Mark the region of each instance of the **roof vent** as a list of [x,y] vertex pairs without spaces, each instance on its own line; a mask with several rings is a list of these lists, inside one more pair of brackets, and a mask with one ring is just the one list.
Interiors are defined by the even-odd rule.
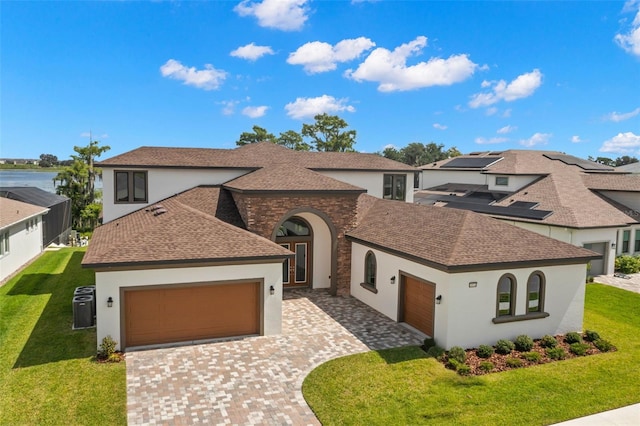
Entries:
[[167,210],[161,207],[154,211],[154,216],[158,216],[167,212]]
[[150,211],[154,211],[165,208],[161,205],[159,204],[157,205],[156,205],[152,207],[151,207]]

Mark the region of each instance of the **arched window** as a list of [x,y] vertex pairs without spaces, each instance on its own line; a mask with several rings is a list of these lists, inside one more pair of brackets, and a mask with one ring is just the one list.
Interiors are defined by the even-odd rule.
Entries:
[[278,237],[305,236],[311,235],[310,228],[307,222],[300,218],[296,217],[291,217],[280,226],[276,235]]
[[364,283],[371,286],[375,288],[376,284],[377,264],[375,256],[373,252],[368,251],[365,257],[365,278]]
[[543,312],[544,304],[544,300],[545,280],[542,272],[536,271],[530,275],[527,284],[527,313],[539,312]]
[[497,288],[497,317],[504,316],[511,316],[515,315],[516,284],[516,280],[514,276],[510,274],[505,274],[500,279]]

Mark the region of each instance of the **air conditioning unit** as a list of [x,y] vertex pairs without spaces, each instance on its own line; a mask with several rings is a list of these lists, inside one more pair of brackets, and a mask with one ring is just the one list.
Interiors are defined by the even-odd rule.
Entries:
[[93,295],[80,295],[73,297],[73,329],[80,329],[94,327],[94,322],[95,308]]
[[[89,295],[93,297],[92,302],[92,314],[95,319],[96,311],[96,297],[95,286],[93,285],[91,286],[84,286],[76,287],[75,291],[74,292],[74,297],[79,296],[85,296]],[[95,321],[94,319],[94,323],[95,325]]]

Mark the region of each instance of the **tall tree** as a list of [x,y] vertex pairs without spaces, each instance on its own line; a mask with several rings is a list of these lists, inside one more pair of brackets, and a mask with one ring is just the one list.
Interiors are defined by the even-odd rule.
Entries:
[[399,161],[409,165],[417,167],[434,162],[461,155],[460,151],[456,147],[452,147],[444,151],[444,145],[432,142],[425,144],[417,142],[413,142],[404,147],[399,150],[395,148],[391,147],[385,149],[382,154],[384,157]]
[[99,141],[90,141],[88,146],[84,147],[74,146],[75,155],[71,155],[71,164],[58,173],[53,182],[61,182],[56,188],[57,194],[66,196],[71,200],[72,210],[72,227],[79,230],[90,230],[96,226],[101,209],[100,203],[96,203],[96,196],[95,185],[96,177],[100,175],[100,170],[94,166],[94,159],[111,148],[107,146],[99,146]]
[[617,167],[622,166],[628,164],[635,163],[639,162],[638,158],[624,155],[626,156],[619,157],[615,159],[614,164]]
[[314,124],[303,124],[301,135],[310,138],[317,151],[328,151],[351,152],[355,151],[354,147],[356,135],[356,131],[352,130],[342,131],[349,126],[344,120],[337,116],[334,116],[325,113],[316,115]]
[[277,140],[277,144],[281,145],[294,150],[301,151],[307,151],[311,150],[311,145],[305,142],[300,134],[292,130],[288,130],[288,131],[281,133]]
[[41,154],[40,156],[39,167],[45,167],[43,168],[56,166],[58,164],[58,160],[57,156],[50,154]]
[[253,143],[262,142],[276,142],[276,139],[274,135],[270,133],[265,129],[259,126],[255,125],[252,128],[254,132],[243,132],[240,136],[239,140],[235,142],[237,146],[242,146]]

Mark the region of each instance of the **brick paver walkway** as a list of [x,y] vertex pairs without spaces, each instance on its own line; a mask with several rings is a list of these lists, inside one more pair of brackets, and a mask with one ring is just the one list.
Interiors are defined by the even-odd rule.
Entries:
[[420,343],[420,339],[407,329],[351,297],[331,297],[324,290],[286,292],[283,304],[283,334],[276,336],[264,336],[198,345],[127,353],[128,424],[164,424],[187,425],[200,423],[245,425],[268,424],[314,425],[319,423],[302,396],[301,388],[304,378],[315,367],[331,359],[350,354]]

